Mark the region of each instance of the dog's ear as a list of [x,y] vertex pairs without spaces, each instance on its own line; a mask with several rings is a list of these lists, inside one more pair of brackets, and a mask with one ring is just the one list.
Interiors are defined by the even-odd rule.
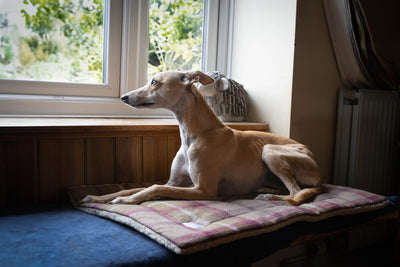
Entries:
[[185,84],[192,84],[196,82],[200,82],[201,84],[206,85],[214,83],[214,79],[211,77],[200,71],[189,71],[191,72],[186,72],[183,77],[182,80]]

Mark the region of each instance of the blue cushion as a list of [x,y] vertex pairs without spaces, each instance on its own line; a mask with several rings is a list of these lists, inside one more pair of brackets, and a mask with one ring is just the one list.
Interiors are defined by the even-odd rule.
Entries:
[[190,255],[177,255],[145,236],[126,226],[95,216],[84,213],[69,206],[58,206],[40,206],[17,208],[2,211],[0,218],[0,260],[1,266],[125,266],[191,266],[224,265],[234,266],[248,264],[266,257],[276,251],[289,245],[300,236],[331,232],[348,228],[395,211],[395,207],[391,205],[379,210],[355,215],[339,216],[313,223],[307,222],[299,222],[273,232],[236,241]]
[[101,266],[131,264],[147,264],[165,261],[172,253],[157,243],[127,227],[68,207],[60,207],[55,210],[42,211],[38,213],[4,216],[0,218],[0,261],[3,266]]

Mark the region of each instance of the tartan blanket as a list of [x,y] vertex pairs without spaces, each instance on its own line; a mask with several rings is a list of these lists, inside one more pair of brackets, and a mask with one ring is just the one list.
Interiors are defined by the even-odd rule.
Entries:
[[[361,190],[345,187],[323,184],[323,193],[319,195],[311,202],[296,206],[292,206],[282,201],[257,200],[253,199],[229,199],[222,201],[159,200],[143,202],[139,205],[86,203],[76,207],[83,211],[127,225],[148,236],[178,254],[189,254],[213,247],[239,239],[273,231],[299,221],[319,221],[335,216],[340,216],[360,213],[379,209],[389,204],[385,197]],[[102,186],[82,186],[69,188],[69,194],[73,203],[77,203],[87,194],[98,192],[102,194],[120,190],[127,187],[120,185],[106,185]]]

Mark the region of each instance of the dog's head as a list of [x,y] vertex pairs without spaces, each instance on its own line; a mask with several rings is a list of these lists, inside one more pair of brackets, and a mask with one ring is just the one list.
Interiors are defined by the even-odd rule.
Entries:
[[214,82],[214,79],[200,71],[191,71],[187,72],[177,71],[167,71],[156,74],[145,86],[129,92],[121,97],[122,101],[130,106],[137,108],[164,108],[172,110],[177,105],[181,102],[182,98],[187,97],[191,92],[194,83],[199,82],[204,85],[210,84]]

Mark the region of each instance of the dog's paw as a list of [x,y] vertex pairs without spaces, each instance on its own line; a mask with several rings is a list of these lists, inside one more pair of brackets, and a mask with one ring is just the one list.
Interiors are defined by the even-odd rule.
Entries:
[[257,200],[269,200],[270,198],[270,194],[260,194],[253,199]]
[[79,202],[81,203],[107,203],[110,199],[109,197],[103,196],[88,195]]
[[108,202],[110,204],[119,204],[123,203],[122,200],[122,198],[120,197],[118,197]]
[[99,201],[99,200],[98,196],[91,195],[87,195],[87,196],[83,198],[80,202],[81,203],[98,203]]
[[137,202],[131,197],[118,197],[114,199],[107,203],[114,204],[136,204]]
[[110,204],[129,204],[133,205],[138,204],[142,201],[140,201],[136,198],[132,196],[127,196],[125,197],[118,197],[108,202]]

